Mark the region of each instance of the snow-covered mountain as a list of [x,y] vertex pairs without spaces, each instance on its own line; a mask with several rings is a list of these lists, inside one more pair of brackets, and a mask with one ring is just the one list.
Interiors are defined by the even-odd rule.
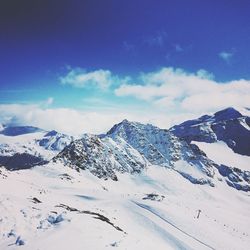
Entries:
[[106,134],[98,135],[85,134],[79,139],[53,131],[46,131],[31,127],[2,127],[0,134],[0,161],[8,168],[0,167],[0,249],[6,250],[23,249],[30,250],[99,249],[162,249],[209,249],[242,250],[248,249],[250,242],[249,218],[250,204],[249,194],[250,188],[250,157],[247,153],[249,142],[249,117],[234,109],[230,108],[216,113],[210,116],[206,115],[196,120],[185,122],[168,130],[159,128],[152,125],[125,120],[113,126]]
[[0,132],[0,164],[12,170],[17,169],[29,168],[36,165],[43,164],[47,162],[67,145],[73,140],[73,137],[53,131],[48,132],[39,128],[34,127],[30,126],[3,126]]
[[213,185],[212,179],[218,166],[212,161],[206,157],[202,151],[195,145],[191,145],[175,136],[167,131],[148,124],[146,125],[139,123],[125,120],[114,126],[107,134],[100,137],[93,135],[85,135],[82,139],[74,141],[52,160],[59,161],[66,165],[75,168],[88,169],[92,173],[100,178],[110,178],[117,181],[116,172],[138,173],[145,169],[149,164],[156,165],[173,169],[192,182],[198,184],[208,184]]
[[104,138],[102,141],[97,135],[91,135],[85,134],[82,139],[76,140],[74,141],[57,155],[52,161],[59,161],[73,168],[80,169],[88,169],[92,173],[98,177],[106,179],[110,178],[113,180],[117,180],[116,171],[122,172],[133,173],[138,173],[148,165],[147,160],[132,147],[123,140],[121,139],[118,143],[114,141],[110,138]]
[[124,140],[134,148],[148,160],[151,164],[165,167],[172,168],[193,182],[203,184],[210,181],[210,179],[205,177],[214,177],[214,168],[216,164],[208,159],[195,145],[191,145],[173,135],[172,133],[149,124],[146,125],[135,122],[130,122],[124,119],[124,121],[116,125],[107,133],[106,137],[110,137],[115,141],[119,141],[121,137]]
[[131,122],[125,120],[120,123],[113,126],[106,134],[99,137],[95,135],[85,135],[82,139],[74,141],[55,157],[53,159],[54,163],[58,161],[72,168],[88,170],[93,174],[100,178],[117,180],[116,172],[139,173],[150,165],[155,165],[167,168],[177,172],[194,184],[207,184],[214,186],[214,180],[217,178],[223,179],[226,184],[239,190],[250,191],[250,172],[245,169],[242,169],[212,160],[196,145],[176,136],[172,132],[161,129],[149,124],[145,125],[137,122]]
[[169,131],[188,142],[197,145],[209,158],[217,163],[219,172],[226,180],[227,184],[238,189],[250,191],[249,181],[250,171],[250,117],[245,115],[233,108],[228,108],[217,112],[213,115],[205,115],[197,119],[184,122],[169,129]]
[[250,117],[241,114],[240,112],[233,108],[228,108],[218,112],[211,116],[205,115],[195,120],[187,121],[179,125],[174,126],[169,130],[177,136],[184,139],[189,142],[194,141],[206,142],[210,143],[219,141],[223,141],[235,152],[239,154],[250,156]]
[[64,149],[69,143],[73,141],[74,138],[75,137],[64,134],[58,132],[54,130],[47,132],[41,139],[37,139],[36,141],[39,145],[40,146],[48,150],[55,151],[60,151]]

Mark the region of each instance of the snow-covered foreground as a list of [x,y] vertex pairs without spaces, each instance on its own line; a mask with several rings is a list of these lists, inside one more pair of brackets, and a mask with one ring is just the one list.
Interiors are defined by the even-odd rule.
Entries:
[[87,171],[80,170],[80,172],[61,165],[51,163],[47,165],[36,167],[32,169],[10,172],[0,167],[0,250],[15,249],[43,250],[94,249],[159,249],[248,249],[250,245],[250,198],[248,193],[236,190],[215,179],[215,188],[208,185],[194,185],[173,170],[157,166],[151,166],[144,172],[138,175],[118,174],[119,181],[105,180],[99,179]]

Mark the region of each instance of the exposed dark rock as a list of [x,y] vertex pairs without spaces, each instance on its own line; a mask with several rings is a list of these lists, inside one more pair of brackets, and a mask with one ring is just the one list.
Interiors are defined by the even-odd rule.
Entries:
[[238,190],[247,191],[245,192],[250,191],[250,171],[244,171],[240,169],[236,168],[229,167],[224,165],[222,165],[218,166],[218,168],[219,173],[224,177],[225,177],[226,183],[230,186],[235,188]]
[[236,110],[232,108],[228,108],[218,112],[211,116],[206,115],[194,120],[187,121],[179,125],[174,126],[169,130],[177,136],[184,139],[188,142],[194,141],[198,141],[211,143],[219,140],[223,141],[235,152],[244,155],[250,156],[250,148],[249,144],[250,140],[250,117],[242,115],[241,113]]
[[0,164],[6,167],[6,169],[10,170],[14,170],[27,169],[31,168],[37,165],[42,165],[48,163],[40,156],[36,156],[26,153],[17,153],[12,156],[0,156]]
[[103,221],[107,223],[113,227],[117,230],[122,232],[126,234],[126,232],[124,231],[119,227],[115,225],[110,220],[110,219],[105,216],[101,214],[96,212],[92,212],[87,210],[80,210],[69,206],[64,204],[60,204],[60,205],[55,206],[57,207],[61,207],[71,212],[77,212],[81,214],[87,214],[92,215],[94,219],[97,219]]
[[160,195],[153,193],[149,193],[151,194],[146,194],[146,196],[141,199],[145,200],[160,201],[161,201],[166,197],[164,195]]

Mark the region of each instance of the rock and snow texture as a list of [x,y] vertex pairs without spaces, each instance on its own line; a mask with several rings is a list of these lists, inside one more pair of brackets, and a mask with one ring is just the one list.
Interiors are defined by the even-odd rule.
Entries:
[[[108,133],[101,136],[86,134],[76,141],[70,136],[51,131],[46,131],[31,127],[2,127],[0,133],[0,163],[6,167],[0,167],[0,249],[54,250],[75,249],[145,249],[240,249],[248,249],[250,244],[249,216],[250,206],[249,194],[250,190],[249,143],[249,117],[231,108],[216,113],[212,116],[204,116],[196,120],[186,122],[165,131],[154,126],[125,120],[111,128]],[[8,171],[17,169],[20,171]]]
[[219,165],[217,168],[219,170],[219,174],[225,179],[227,184],[239,190],[250,191],[250,178],[249,180],[250,172],[250,117],[246,115],[242,110],[240,112],[233,108],[228,108],[218,112],[211,116],[205,115],[195,120],[187,121],[179,125],[172,127],[169,131],[181,138],[198,146],[207,156],[207,157],[215,162]]
[[220,141],[212,143],[198,142],[194,142],[201,150],[205,152],[208,157],[220,165],[218,167],[219,172],[225,179],[228,185],[237,189],[245,191],[250,191],[250,157],[248,156],[238,154],[232,151],[232,149],[227,146],[224,142]]
[[213,116],[205,115],[195,120],[187,121],[179,125],[174,126],[169,130],[177,136],[183,138],[189,142],[194,141],[206,142],[211,143],[218,141],[224,141],[233,151],[242,155],[246,155],[250,156],[250,117],[243,115],[238,111],[233,108],[227,108],[227,109],[217,112]]
[[201,151],[195,145],[191,145],[185,141],[180,139],[170,132],[156,127],[149,124],[145,125],[140,123],[124,120],[124,121],[116,125],[107,133],[106,137],[110,137],[115,141],[119,140],[119,137],[123,139],[133,147],[147,159],[152,164],[168,167],[172,168],[180,173],[183,177],[187,178],[192,182],[202,184],[208,183],[211,184],[211,177],[213,177],[215,173],[215,169],[217,166],[214,162],[207,158],[205,154]]
[[29,168],[36,165],[43,164],[48,161],[60,151],[73,140],[73,137],[59,133],[55,131],[48,132],[41,129],[29,126],[19,126],[17,127],[3,127],[0,133],[0,165],[3,165],[9,169],[15,170],[20,169],[24,169]]
[[148,124],[146,125],[125,120],[116,125],[105,135],[99,136],[86,134],[80,140],[76,140],[66,147],[52,160],[63,162],[64,164],[74,168],[88,169],[93,174],[100,178],[117,180],[116,172],[139,173],[149,165],[158,165],[163,167],[172,168],[190,181],[196,184],[208,184],[213,185],[212,180],[216,170],[217,166],[214,162],[207,158],[206,156],[197,146],[188,144],[187,142],[178,138],[167,131]]
[[138,173],[147,166],[147,160],[142,157],[139,153],[123,140],[120,141],[119,144],[114,141],[110,138],[106,138],[102,140],[96,135],[91,135],[85,134],[82,139],[76,140],[62,150],[52,161],[59,161],[73,168],[87,169],[93,174],[100,178],[104,178],[105,179],[110,178],[113,180],[117,180],[116,171],[122,172],[133,173]]
[[48,150],[57,151],[57,152],[62,150],[69,144],[74,140],[73,136],[66,135],[58,132],[54,130],[52,130],[44,135],[42,138],[37,140],[37,141],[39,145],[40,146]]

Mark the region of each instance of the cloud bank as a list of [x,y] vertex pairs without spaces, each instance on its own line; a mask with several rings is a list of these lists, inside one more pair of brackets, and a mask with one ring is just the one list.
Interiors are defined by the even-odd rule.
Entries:
[[66,134],[79,135],[85,133],[91,133],[98,134],[107,132],[113,125],[120,122],[124,119],[146,123],[151,123],[163,128],[169,127],[175,120],[179,122],[187,117],[179,116],[171,117],[172,121],[168,117],[161,113],[149,112],[146,113],[138,111],[119,110],[105,111],[84,111],[67,108],[46,108],[41,105],[31,104],[2,104],[0,107],[0,129],[2,124],[11,125],[29,125],[38,127],[47,130],[55,130]]
[[195,73],[189,73],[181,69],[167,68],[162,68],[161,70],[154,72],[143,74],[140,77],[140,83],[136,84],[123,84],[114,91],[117,96],[131,96],[151,103],[159,107],[171,108],[175,108],[182,112],[189,112],[196,113],[217,111],[217,110],[231,106],[238,107],[250,107],[250,81],[244,79],[226,82],[223,83],[215,81],[213,75],[204,70],[200,70]]
[[118,77],[112,74],[111,71],[101,69],[89,72],[88,72],[83,69],[79,68],[74,68],[76,69],[70,69],[70,70],[66,75],[59,78],[61,84],[70,85],[80,88],[96,87],[102,89],[106,89],[113,84],[122,80]]
[[[139,74],[139,76],[133,79],[129,77],[125,78],[119,77],[113,74],[108,70],[98,70],[87,72],[80,69],[70,69],[67,75],[60,78],[61,84],[68,84],[74,87],[79,88],[94,87],[93,94],[97,87],[99,92],[108,90],[108,97],[99,95],[98,99],[90,97],[93,102],[99,105],[93,106],[89,101],[83,104],[84,110],[69,108],[52,108],[54,100],[52,96],[42,102],[31,104],[0,104],[0,124],[30,125],[39,127],[48,130],[54,129],[58,131],[70,134],[95,133],[104,133],[115,124],[125,119],[153,124],[163,128],[168,128],[185,120],[196,118],[204,114],[210,114],[219,110],[232,106],[237,108],[250,107],[250,81],[243,79],[224,82],[217,82],[212,74],[204,70],[200,70],[194,73],[188,72],[182,69],[177,69],[170,67],[166,67],[157,71]],[[112,110],[104,106],[107,101],[112,104]]]

